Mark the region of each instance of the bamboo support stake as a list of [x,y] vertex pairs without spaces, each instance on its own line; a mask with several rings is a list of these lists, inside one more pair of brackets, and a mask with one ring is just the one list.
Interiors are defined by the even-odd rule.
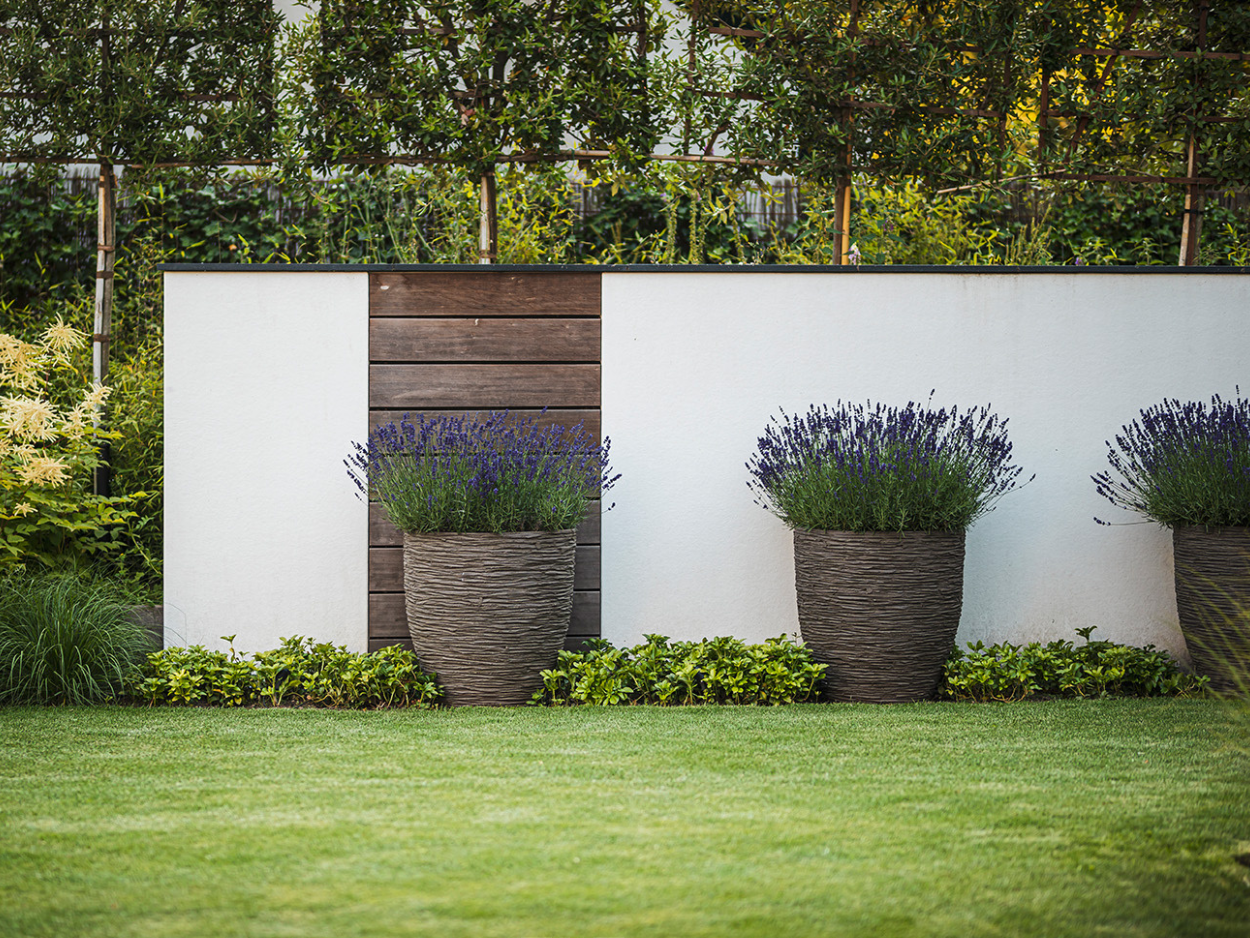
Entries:
[[[92,354],[93,380],[99,384],[105,383],[108,376],[109,357],[114,289],[114,273],[116,237],[115,215],[116,205],[116,179],[111,161],[102,160],[100,166],[98,214],[98,234]],[[109,495],[108,466],[100,466],[96,471],[93,487],[96,494]],[[100,418],[98,410],[93,417],[93,425],[99,426]],[[107,459],[107,449],[104,454]]]
[[495,262],[497,255],[497,216],[496,175],[492,172],[482,174],[480,186],[479,243],[479,264],[490,264]]

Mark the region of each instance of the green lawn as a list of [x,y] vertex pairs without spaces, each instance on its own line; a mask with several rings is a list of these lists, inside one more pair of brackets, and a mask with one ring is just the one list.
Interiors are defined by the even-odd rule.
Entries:
[[1232,858],[1250,852],[1250,765],[1244,732],[1220,705],[1210,701],[1110,700],[995,705],[821,706],[734,708],[366,712],[172,709],[0,709],[0,935],[9,936],[548,936],[1147,936],[1250,935],[1250,869]]

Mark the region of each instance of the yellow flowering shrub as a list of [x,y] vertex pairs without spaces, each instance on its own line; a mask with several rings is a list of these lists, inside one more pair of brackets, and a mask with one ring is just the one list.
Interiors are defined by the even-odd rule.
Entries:
[[117,436],[94,425],[110,391],[97,383],[74,395],[73,401],[57,403],[53,388],[81,384],[70,356],[86,344],[87,336],[58,319],[34,343],[0,332],[0,569],[34,562],[55,568],[114,548],[109,529],[131,516],[125,507],[130,498],[107,498],[91,494],[91,478],[100,462],[99,444]]

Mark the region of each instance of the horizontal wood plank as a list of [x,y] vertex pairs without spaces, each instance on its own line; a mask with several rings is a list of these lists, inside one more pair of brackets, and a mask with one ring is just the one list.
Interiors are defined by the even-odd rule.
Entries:
[[[403,593],[374,593],[369,596],[369,617],[368,640],[381,639],[407,638],[408,633]],[[600,635],[600,592],[596,590],[578,590],[574,593],[569,635],[592,636]]]
[[[368,580],[370,592],[403,592],[403,547],[374,547],[369,549]],[[575,550],[574,577],[574,588],[578,590],[600,589],[600,545],[578,546]]]
[[373,364],[369,370],[369,407],[411,411],[424,408],[522,408],[567,407],[595,408],[600,406],[600,366],[596,364],[531,364],[498,363],[494,364]]
[[469,315],[483,317],[511,317],[527,315],[598,317],[601,306],[601,275],[597,272],[534,271],[530,272],[473,271],[398,271],[370,273],[370,317]]
[[[531,420],[540,427],[561,426],[568,428],[581,424],[585,432],[597,443],[601,442],[601,410],[590,408],[550,409],[545,412],[538,409],[509,409],[508,413],[513,418]],[[414,422],[421,416],[429,417],[440,416],[475,416],[485,418],[491,411],[473,410],[459,410],[442,408],[417,411],[389,410],[371,410],[369,416],[371,431],[380,426],[392,423],[398,425],[406,415]]]
[[[403,540],[402,533],[388,520],[384,508],[373,502],[369,507],[369,547],[387,547],[402,546]],[[577,542],[579,546],[601,544],[601,514],[599,501],[593,501],[590,506],[586,517],[577,528]]]
[[488,362],[502,361],[567,362],[599,362],[601,355],[601,320],[572,318],[530,319],[506,318],[375,318],[369,323],[369,357],[372,362]]

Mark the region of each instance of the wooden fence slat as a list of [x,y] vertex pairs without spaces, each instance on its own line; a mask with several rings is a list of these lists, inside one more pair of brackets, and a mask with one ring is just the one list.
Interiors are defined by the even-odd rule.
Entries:
[[526,315],[599,317],[601,305],[600,273],[596,272],[563,272],[541,271],[527,272],[415,271],[411,272],[376,272],[370,274],[370,315],[374,317],[447,316],[510,317]]
[[[570,428],[582,423],[584,431],[597,443],[601,442],[601,410],[586,408],[552,409],[547,410],[507,408],[509,414],[514,417],[532,420],[540,427],[557,425]],[[369,416],[370,430],[392,422],[398,425],[407,413],[414,422],[419,414],[429,417],[440,415],[457,416],[477,415],[485,417],[490,411],[479,410],[431,409],[427,408],[419,411],[387,410],[371,410]]]
[[[408,633],[403,593],[374,593],[369,595],[369,623],[368,640],[381,639],[408,638]],[[600,633],[600,590],[576,590],[574,595],[569,634],[596,638]]]
[[[368,578],[370,592],[403,592],[403,547],[373,547],[369,549]],[[601,547],[597,545],[579,545],[575,550],[574,585],[575,590],[597,590],[600,586],[600,567]]]
[[369,354],[371,362],[485,362],[508,361],[553,362],[599,362],[601,348],[601,324],[599,319],[533,319],[499,318],[427,319],[373,318],[369,325]]
[[[388,519],[383,508],[377,504],[369,504],[369,547],[387,547],[402,546],[402,534]],[[601,543],[601,516],[600,503],[596,501],[591,504],[586,518],[577,526],[577,542],[579,546],[596,545]]]
[[425,408],[596,407],[600,405],[600,366],[596,364],[499,364],[453,364],[371,365],[369,371],[369,404],[371,408],[413,410]]

